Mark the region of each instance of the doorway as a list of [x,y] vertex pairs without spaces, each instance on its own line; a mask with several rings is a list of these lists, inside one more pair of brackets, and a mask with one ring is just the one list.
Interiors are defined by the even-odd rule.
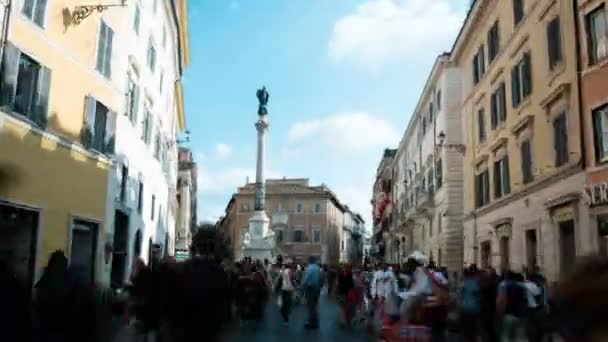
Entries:
[[489,241],[485,241],[481,243],[481,267],[485,269],[491,266],[491,242]]
[[73,220],[71,245],[70,252],[70,266],[76,278],[86,284],[93,284],[95,281],[95,268],[97,245],[98,224],[92,222],[79,219]]
[[501,272],[503,272],[510,269],[510,258],[509,237],[504,236],[500,238],[500,245],[501,267]]
[[576,249],[574,227],[575,227],[574,220],[568,220],[566,221],[559,222],[559,234],[560,252],[561,258],[560,262],[561,266],[561,274],[565,275],[571,272],[574,267],[575,263],[576,253]]
[[129,220],[127,215],[117,209],[115,212],[115,222],[113,246],[114,246],[112,259],[111,280],[111,284],[113,288],[118,288],[122,287],[124,282],[127,263],[128,249],[128,236]]
[[37,251],[37,246],[39,215],[37,211],[27,209],[7,204],[0,203],[0,261],[6,264],[28,291],[31,295],[31,289],[34,282]]

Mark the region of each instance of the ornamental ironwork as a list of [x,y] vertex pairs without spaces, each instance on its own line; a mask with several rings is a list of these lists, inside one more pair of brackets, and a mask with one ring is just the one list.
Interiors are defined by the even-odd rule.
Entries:
[[126,0],[121,0],[120,4],[108,4],[86,5],[80,5],[75,7],[72,13],[72,21],[75,25],[79,25],[82,21],[88,17],[94,12],[96,11],[100,13],[112,7],[126,7]]

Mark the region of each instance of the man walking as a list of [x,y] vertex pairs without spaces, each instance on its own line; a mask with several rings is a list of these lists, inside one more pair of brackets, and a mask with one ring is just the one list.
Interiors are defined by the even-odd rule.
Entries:
[[318,329],[318,304],[321,287],[321,274],[319,266],[315,263],[315,258],[311,256],[303,278],[302,285],[306,295],[307,304],[307,308],[309,312],[309,320],[305,327],[307,329]]

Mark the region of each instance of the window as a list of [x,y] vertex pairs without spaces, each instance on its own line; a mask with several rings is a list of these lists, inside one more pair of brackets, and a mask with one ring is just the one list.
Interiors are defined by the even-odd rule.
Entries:
[[140,91],[140,87],[131,80],[129,80],[128,96],[127,101],[128,114],[129,118],[133,125],[136,125],[137,120],[138,116],[139,106]]
[[485,72],[485,58],[484,47],[485,46],[481,45],[476,55],[474,56],[473,61],[473,82],[475,86],[481,79],[481,78]]
[[491,126],[494,130],[497,126],[506,121],[506,104],[505,85],[503,81],[496,90],[491,96]]
[[428,193],[432,193],[434,192],[433,183],[433,171],[432,167],[427,171],[427,175],[426,180],[427,180],[426,189]]
[[95,277],[95,266],[96,262],[95,258],[97,249],[97,237],[99,228],[99,224],[81,220],[73,220],[72,225],[70,251],[70,269],[73,275],[77,280],[87,284],[93,284]]
[[493,179],[494,183],[494,197],[497,199],[505,195],[510,193],[510,184],[509,167],[509,163],[508,156],[506,156],[494,162],[494,169],[493,167],[494,175]]
[[433,122],[433,103],[431,102],[429,106],[429,124]]
[[315,203],[314,209],[315,213],[320,213],[321,211],[321,204],[319,203]]
[[549,66],[552,71],[562,60],[561,41],[561,28],[559,16],[548,22],[547,29],[548,55],[549,59]]
[[506,270],[510,269],[510,241],[509,237],[504,236],[500,238],[500,246],[499,244],[500,250],[500,259],[501,269]]
[[142,213],[143,205],[143,199],[144,185],[142,181],[139,181],[138,188],[138,201],[137,205],[138,213],[140,214]]
[[283,240],[283,231],[281,230],[276,230],[275,233],[276,241],[277,243],[281,243]]
[[516,26],[520,23],[524,16],[524,5],[523,0],[513,0],[513,10],[514,22],[514,26]]
[[513,108],[518,107],[520,103],[524,100],[531,94],[532,90],[531,63],[530,51],[523,54],[522,59],[512,68],[511,73],[512,101]]
[[527,140],[522,143],[520,147],[521,153],[522,172],[523,184],[527,184],[534,180],[533,170],[533,166],[531,146],[531,141]]
[[294,231],[294,242],[304,242],[304,234],[303,230],[299,229],[298,229]]
[[108,109],[106,106],[99,102],[91,96],[87,96],[85,99],[85,124],[83,127],[81,139],[84,146],[102,153],[113,154],[114,152],[114,145],[116,125],[116,114]]
[[154,145],[154,158],[160,161],[161,151],[162,145],[161,140],[161,133],[162,132],[158,131],[156,133]]
[[442,159],[438,159],[436,162],[436,170],[435,174],[436,178],[436,185],[437,189],[440,189],[442,186]]
[[483,108],[478,110],[477,120],[478,126],[478,142],[481,143],[485,142],[486,138],[485,121],[485,115],[484,110]]
[[554,141],[555,159],[555,166],[559,166],[563,165],[568,162],[569,155],[568,146],[568,137],[566,115],[565,113],[561,113],[553,122]]
[[303,213],[303,207],[302,203],[297,203],[296,210],[297,213]]
[[140,22],[140,9],[139,5],[136,5],[135,8],[134,18],[134,22],[133,27],[136,34],[139,34]]
[[144,119],[142,123],[143,124],[142,131],[142,137],[143,141],[147,144],[150,144],[152,128],[152,117],[148,110],[146,109],[144,113]]
[[441,101],[442,99],[441,94],[442,96],[441,91],[442,90],[438,90],[436,96],[436,103],[437,111],[441,110]]
[[589,65],[594,65],[607,56],[607,47],[608,27],[606,21],[606,16],[605,5],[603,4],[586,16],[586,26],[588,47]]
[[45,14],[46,10],[47,0],[23,0],[22,14],[39,26],[44,28]]
[[152,195],[151,200],[151,220],[154,220],[155,214],[155,195]]
[[476,208],[482,207],[486,205],[490,202],[489,183],[489,178],[488,171],[487,169],[480,173],[475,176],[475,196]]
[[98,71],[107,78],[111,78],[111,69],[112,47],[114,31],[110,27],[106,25],[104,21],[101,21],[100,27],[99,38],[97,48],[97,55],[96,70]]
[[156,52],[152,39],[150,39],[147,56],[147,62],[149,69],[153,72],[155,71],[156,59]]
[[425,135],[426,133],[427,126],[426,117],[423,116],[422,119],[422,135]]
[[488,62],[491,63],[495,59],[498,54],[500,50],[500,44],[499,25],[499,21],[495,21],[490,29],[487,34],[488,54]]
[[319,244],[317,243],[321,243],[321,231],[320,226],[313,226],[313,242]]
[[10,42],[6,42],[4,56],[2,82],[2,86],[0,90],[0,102],[2,106],[23,115],[40,127],[45,128],[47,123],[47,116],[51,77],[51,70],[41,65],[33,59],[22,52]]
[[128,178],[128,168],[126,165],[122,165],[121,174],[120,195],[120,201],[123,202],[126,200],[126,194]]
[[592,113],[593,118],[594,138],[595,152],[597,161],[600,162],[608,161],[608,104],[603,105],[603,106],[593,110]]
[[163,71],[160,72],[159,83],[159,93],[161,93],[161,95],[163,91],[164,75]]
[[242,203],[241,206],[241,212],[247,212],[251,209],[248,208],[250,208],[249,204],[245,203]]

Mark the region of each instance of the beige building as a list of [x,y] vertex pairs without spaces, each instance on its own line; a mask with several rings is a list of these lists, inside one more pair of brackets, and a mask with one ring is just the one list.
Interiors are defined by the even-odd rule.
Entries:
[[387,251],[386,246],[389,235],[389,230],[392,220],[392,210],[393,206],[392,197],[392,181],[393,173],[391,168],[392,162],[397,152],[397,149],[387,149],[384,150],[383,155],[376,172],[376,178],[372,189],[373,195],[371,202],[372,206],[373,229],[372,234],[370,250],[370,255],[373,261],[377,261],[389,259],[395,254],[393,252],[386,255]]
[[[316,186],[311,186],[308,179],[282,179],[276,180],[268,179],[266,183],[266,206],[265,210],[270,220],[270,229],[275,232],[275,236],[280,254],[285,258],[292,258],[299,261],[306,261],[309,256],[315,257],[323,263],[335,263],[339,262],[342,231],[344,227],[346,209],[331,190],[324,185]],[[227,206],[225,215],[220,221],[218,225],[220,229],[227,233],[230,239],[235,259],[242,259],[242,244],[245,234],[248,230],[249,219],[254,214],[254,203],[255,183],[249,183],[238,189]]]
[[580,199],[586,176],[582,171],[581,131],[579,113],[575,19],[572,2],[567,0],[520,0],[508,1],[476,0],[473,4],[453,48],[451,59],[462,72],[462,110],[466,150],[464,164],[464,261],[521,271],[524,266],[540,265],[547,277],[555,281],[575,264],[576,258],[590,252],[589,216],[587,205]]

